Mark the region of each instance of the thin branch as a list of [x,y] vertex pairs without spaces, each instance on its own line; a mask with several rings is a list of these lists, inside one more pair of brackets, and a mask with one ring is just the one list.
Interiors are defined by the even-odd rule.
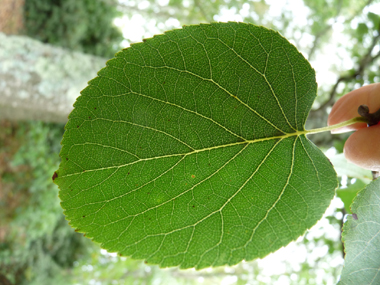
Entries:
[[[325,35],[332,27],[332,25],[327,25],[325,28],[316,35],[311,49],[310,50],[308,54],[308,60],[311,60],[318,46],[319,42],[323,35]],[[339,1],[338,6],[337,12],[334,18],[335,18],[334,22],[336,22],[338,17],[340,14],[342,6],[342,1]]]
[[380,51],[374,56],[373,57],[373,61],[378,59],[380,56]]
[[[332,28],[332,25],[329,25],[327,26],[315,36],[313,44],[308,54],[308,60],[310,61],[313,56],[315,52],[318,47],[319,42],[322,37]],[[368,0],[365,5],[364,5],[353,14],[349,19],[345,20],[345,23],[348,23],[352,21],[362,10],[373,2],[373,0]],[[341,5],[339,5],[339,7],[337,10],[336,16],[334,17],[336,23],[336,20],[340,14],[341,10]]]
[[329,95],[329,99],[324,103],[317,109],[312,112],[314,112],[319,111],[326,108],[334,103],[336,93],[338,86],[341,82],[346,82],[350,81],[359,77],[359,78],[363,77],[363,74],[365,70],[368,66],[369,65],[380,56],[380,52],[378,53],[374,56],[371,55],[373,50],[378,43],[379,45],[380,35],[380,26],[377,31],[378,34],[372,39],[372,42],[366,53],[360,61],[360,62],[355,72],[350,75],[342,76],[340,76],[332,88]]
[[309,52],[308,55],[308,60],[311,60],[318,46],[320,40],[322,36],[328,32],[331,28],[333,26],[329,25],[331,26],[326,26],[322,31],[315,36],[314,41],[312,47]]

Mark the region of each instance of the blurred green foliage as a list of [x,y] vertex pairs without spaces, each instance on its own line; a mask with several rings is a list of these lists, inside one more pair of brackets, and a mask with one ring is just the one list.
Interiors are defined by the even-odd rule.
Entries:
[[123,38],[120,30],[113,25],[113,19],[121,15],[113,4],[117,1],[89,0],[25,0],[24,13],[25,31],[28,36],[35,38],[43,42],[91,54],[109,58],[113,56],[120,48],[120,44]]
[[352,58],[357,66],[363,66],[362,70],[357,71],[353,70],[349,71],[356,76],[356,82],[361,84],[368,83],[380,82],[380,69],[379,62],[380,54],[379,50],[380,44],[380,10],[378,14],[369,12],[361,17],[360,21],[355,29],[350,30],[350,34],[352,42],[352,45],[346,46],[352,55]]
[[0,229],[0,275],[4,276],[14,284],[67,284],[67,277],[62,269],[71,268],[74,260],[87,255],[89,250],[92,246],[89,240],[83,239],[81,235],[74,232],[66,222],[59,203],[57,187],[51,183],[51,176],[59,161],[60,142],[63,132],[63,125],[36,122],[12,123],[2,122],[0,130],[2,141],[0,152],[1,158],[1,197],[0,208],[6,211],[0,211],[0,219],[2,223]]

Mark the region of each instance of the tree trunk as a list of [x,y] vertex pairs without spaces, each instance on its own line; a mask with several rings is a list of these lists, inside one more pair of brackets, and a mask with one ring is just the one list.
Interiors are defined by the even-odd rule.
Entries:
[[66,122],[76,98],[80,95],[80,91],[86,86],[88,81],[96,76],[96,72],[105,66],[106,59],[71,51],[45,44],[24,36],[7,35],[0,33],[0,119],[21,120],[41,120],[49,122]]

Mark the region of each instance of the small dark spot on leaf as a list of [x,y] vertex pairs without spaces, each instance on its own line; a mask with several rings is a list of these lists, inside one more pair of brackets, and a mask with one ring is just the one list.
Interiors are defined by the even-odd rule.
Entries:
[[75,232],[79,232],[81,230],[79,229],[75,229]]
[[358,218],[356,214],[354,213],[353,212],[352,216],[354,220],[358,220]]
[[146,264],[149,262],[145,261],[143,262]]
[[128,172],[128,176],[130,173],[131,172]]
[[66,161],[68,161],[68,158],[66,156]]
[[52,177],[53,182],[58,176],[58,175],[55,171]]
[[196,205],[191,206],[194,208],[195,206]]
[[90,119],[91,119],[90,115],[89,118]]
[[191,178],[195,178],[195,175],[191,175]]
[[150,193],[151,192],[147,192],[148,196]]
[[79,128],[79,125],[77,125],[77,128]]
[[83,215],[83,218],[85,218],[85,215]]
[[93,108],[96,110],[96,107]]

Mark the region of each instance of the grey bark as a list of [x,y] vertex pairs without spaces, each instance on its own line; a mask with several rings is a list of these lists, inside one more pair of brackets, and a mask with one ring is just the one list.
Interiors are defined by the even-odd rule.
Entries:
[[95,77],[97,72],[105,65],[106,59],[71,51],[45,44],[24,36],[7,35],[0,33],[0,119],[21,120],[41,120],[49,122],[67,122],[67,115],[71,112],[73,103],[89,80]]

